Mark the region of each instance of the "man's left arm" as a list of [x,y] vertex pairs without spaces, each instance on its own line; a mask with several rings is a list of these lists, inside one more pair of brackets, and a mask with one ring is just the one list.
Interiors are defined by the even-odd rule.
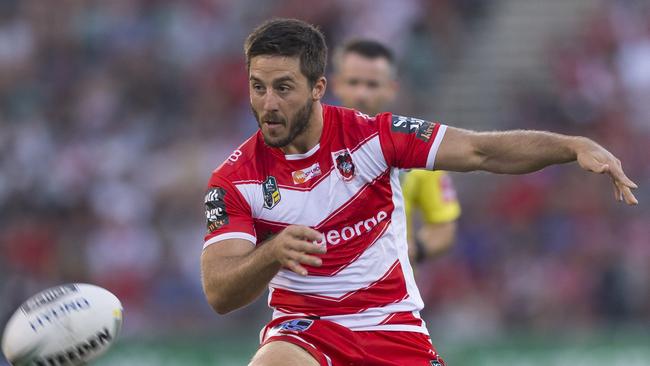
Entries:
[[422,248],[416,248],[415,259],[419,261],[430,258],[435,258],[447,252],[452,247],[455,240],[457,228],[457,220],[438,223],[424,223],[422,227],[417,231],[414,245],[418,245]]
[[597,143],[587,138],[578,136],[569,136],[547,132],[522,130],[497,132],[478,132],[448,127],[443,138],[435,157],[435,169],[455,171],[467,171],[480,170],[505,174],[523,174],[536,171],[550,165],[577,161],[582,168],[588,171],[609,175],[613,182],[615,198],[631,205],[639,203],[631,191],[638,187],[624,173],[619,159]]

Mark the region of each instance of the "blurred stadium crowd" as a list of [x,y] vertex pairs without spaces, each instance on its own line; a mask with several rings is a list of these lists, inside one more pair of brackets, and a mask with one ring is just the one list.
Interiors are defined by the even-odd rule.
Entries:
[[[249,107],[241,43],[252,27],[271,16],[295,16],[320,25],[331,46],[350,36],[370,36],[390,43],[398,54],[401,68],[402,96],[393,111],[423,117],[424,106],[412,102],[431,90],[468,32],[486,15],[484,0],[334,1],[309,3],[293,0],[260,3],[256,1],[66,0],[49,7],[37,0],[0,1],[0,300],[0,325],[21,301],[42,288],[64,282],[92,282],[114,291],[126,307],[126,331],[132,334],[177,331],[208,331],[217,324],[269,318],[261,303],[221,318],[209,310],[201,292],[198,262],[205,230],[202,201],[209,173],[244,139],[258,128]],[[524,177],[489,177],[484,174],[455,175],[463,208],[458,244],[450,254],[418,270],[430,328],[465,336],[481,336],[519,327],[545,331],[568,325],[580,328],[642,321],[650,325],[650,190],[650,102],[650,12],[632,2],[613,2],[588,20],[576,35],[553,42],[548,52],[553,84],[544,90],[525,89],[513,96],[511,128],[534,128],[591,136],[619,155],[630,177],[640,185],[640,207],[628,208],[614,202],[607,183],[572,168],[558,167]]]

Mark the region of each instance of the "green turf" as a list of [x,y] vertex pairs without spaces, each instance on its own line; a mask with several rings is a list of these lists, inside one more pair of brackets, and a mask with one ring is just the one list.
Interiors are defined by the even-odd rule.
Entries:
[[[512,335],[506,338],[477,343],[440,342],[437,346],[450,366],[511,366],[594,366],[598,365],[617,366],[650,366],[650,335],[627,332],[614,334],[603,332],[597,334],[579,335],[552,335],[543,337],[524,334]],[[162,338],[147,340],[140,340],[123,337],[96,365],[102,366],[205,366],[245,366],[256,349],[256,335]]]

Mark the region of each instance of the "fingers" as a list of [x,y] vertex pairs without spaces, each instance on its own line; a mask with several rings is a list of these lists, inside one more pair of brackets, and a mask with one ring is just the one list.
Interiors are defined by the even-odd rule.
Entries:
[[321,233],[306,226],[296,225],[291,225],[278,234],[274,240],[275,246],[276,257],[283,266],[301,276],[307,276],[308,272],[304,265],[318,267],[322,265],[322,259],[317,256],[309,254],[322,254],[326,253],[326,245],[316,243],[323,242],[323,237]]
[[618,187],[615,180],[613,179],[612,178],[612,183],[614,194],[614,198],[615,200],[620,202],[622,199],[622,194]]
[[311,228],[306,226],[296,225],[291,225],[285,229],[288,233],[295,237],[305,240],[310,241],[322,241],[322,234],[319,232]]
[[632,189],[637,189],[638,185],[626,176],[620,164],[620,162],[618,168],[616,171],[617,173],[620,177],[622,182],[628,187]]
[[608,171],[612,178],[615,188],[615,193],[617,201],[623,201],[630,205],[635,205],[639,202],[631,191],[631,189],[636,189],[638,186],[631,180],[627,177],[623,171],[620,161],[616,160],[616,164],[611,164],[611,167]]
[[308,273],[306,269],[297,262],[294,260],[288,260],[284,265],[286,268],[302,276],[307,276]]
[[324,245],[314,244],[316,243],[300,240],[294,240],[289,243],[289,247],[293,250],[306,253],[322,254],[326,253],[326,246]]
[[317,253],[322,254],[326,252],[326,245],[317,244],[317,242],[323,242],[323,235],[319,232],[306,226],[291,225],[285,229],[286,233],[294,240],[290,240],[289,244],[293,250],[309,253]]
[[284,266],[294,272],[302,276],[306,276],[309,272],[301,265],[303,264],[318,267],[322,266],[322,261],[320,258],[302,253],[297,251],[291,251],[287,254],[289,257],[289,259],[285,260]]
[[593,167],[590,169],[594,172],[600,174],[607,172],[609,169],[609,165],[607,164],[601,164]]
[[638,186],[631,180],[627,177],[623,171],[621,166],[619,165],[614,165],[610,170],[609,168],[609,172],[616,181],[622,184],[627,187],[634,189],[638,188]]
[[629,187],[625,186],[619,189],[621,190],[624,201],[629,205],[637,205],[638,201],[634,195]]
[[292,259],[293,260],[299,263],[308,265],[316,267],[318,267],[322,265],[322,259],[319,258],[315,256],[308,255],[303,253],[295,252]]

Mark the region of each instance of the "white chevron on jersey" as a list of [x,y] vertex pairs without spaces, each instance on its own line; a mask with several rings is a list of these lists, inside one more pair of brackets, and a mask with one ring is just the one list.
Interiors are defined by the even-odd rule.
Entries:
[[263,194],[259,183],[245,183],[239,184],[235,182],[236,186],[251,207],[254,218],[275,222],[297,224],[311,226],[317,226],[337,210],[342,209],[344,204],[349,203],[350,199],[359,194],[361,189],[368,186],[368,183],[387,171],[388,167],[383,157],[379,137],[375,135],[352,152],[352,159],[356,165],[361,177],[350,182],[344,182],[333,172],[336,168],[330,170],[322,180],[309,191],[305,191],[283,188],[279,188],[282,199],[273,210],[263,209]]

